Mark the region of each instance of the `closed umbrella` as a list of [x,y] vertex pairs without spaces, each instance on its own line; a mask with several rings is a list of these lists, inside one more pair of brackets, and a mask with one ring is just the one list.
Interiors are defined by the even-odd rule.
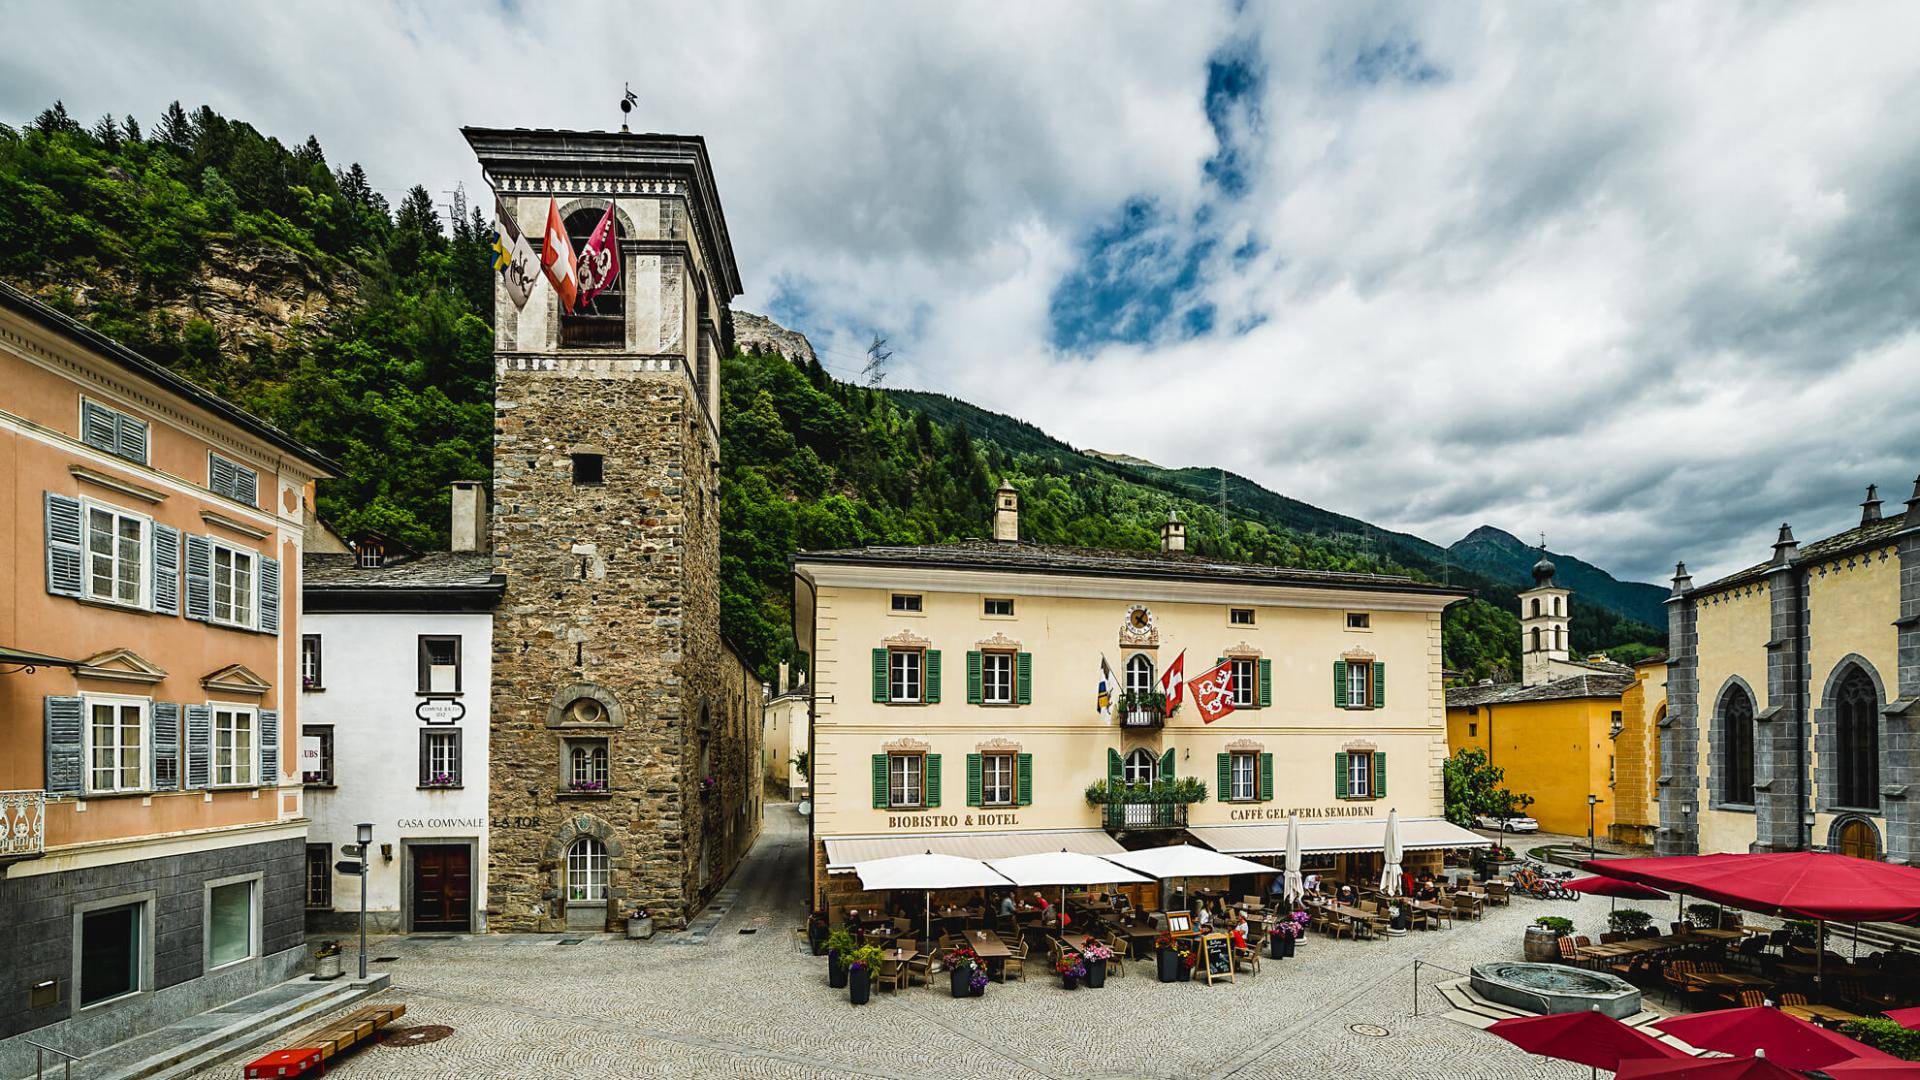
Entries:
[[1058,886],[1061,891],[1061,924],[1065,921],[1065,887],[1123,883],[1145,883],[1151,879],[1100,857],[1062,850],[1057,852],[1047,852],[990,860],[986,864],[1009,881],[1020,887]]
[[1383,843],[1384,865],[1380,882],[1380,892],[1389,897],[1401,895],[1402,853],[1396,810],[1390,810],[1386,825]]
[[1819,1069],[1855,1058],[1891,1059],[1891,1055],[1777,1009],[1763,1006],[1725,1009],[1659,1020],[1659,1030],[1694,1047],[1731,1054],[1752,1054],[1762,1051],[1771,1062],[1797,1070]]
[[1287,830],[1285,874],[1283,885],[1285,898],[1292,904],[1298,905],[1304,897],[1304,879],[1301,867],[1302,859],[1298,820],[1296,814],[1289,814]]
[[1013,883],[980,860],[934,853],[930,852],[872,860],[855,864],[854,871],[863,889],[871,891],[894,890],[921,890],[925,892],[926,934],[931,939],[931,891],[948,889],[1007,887]]
[[1596,1011],[1588,1011],[1510,1018],[1497,1021],[1486,1030],[1532,1054],[1586,1064],[1595,1069],[1618,1071],[1624,1060],[1635,1058],[1676,1060],[1689,1058],[1686,1053],[1614,1018]]
[[1623,1060],[1616,1072],[1616,1080],[1805,1080],[1801,1074],[1768,1060],[1763,1056],[1749,1057],[1699,1058],[1680,1060],[1638,1059]]

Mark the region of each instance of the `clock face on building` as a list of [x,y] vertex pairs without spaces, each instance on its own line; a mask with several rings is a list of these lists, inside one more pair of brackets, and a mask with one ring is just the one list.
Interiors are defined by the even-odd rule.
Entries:
[[1146,645],[1157,644],[1157,630],[1152,612],[1144,605],[1133,605],[1128,611],[1127,615],[1120,628],[1120,636],[1123,644],[1138,645]]
[[1150,624],[1151,616],[1145,607],[1136,607],[1129,613],[1129,621],[1136,630],[1145,630]]

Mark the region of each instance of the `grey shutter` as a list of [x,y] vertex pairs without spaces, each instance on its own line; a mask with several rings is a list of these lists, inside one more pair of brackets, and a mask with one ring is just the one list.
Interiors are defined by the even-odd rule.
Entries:
[[430,770],[430,747],[431,729],[422,728],[419,733],[418,748],[418,786],[424,788],[430,785],[432,774]]
[[186,722],[186,768],[183,787],[191,789],[203,789],[210,786],[211,708],[204,705],[190,705],[185,708]]
[[168,791],[178,790],[180,785],[180,761],[179,748],[180,726],[180,704],[168,702],[153,702],[150,712],[151,740],[153,756],[153,790]]
[[185,585],[184,614],[186,618],[204,621],[211,620],[211,546],[207,537],[196,534],[186,534],[184,541]]
[[82,508],[80,500],[48,491],[45,495],[45,513],[47,560],[47,589],[50,594],[77,597],[82,595],[84,571],[82,553]]
[[82,399],[80,426],[81,441],[98,449],[111,453],[117,453],[116,412],[91,400]]
[[221,456],[209,453],[209,488],[216,493],[230,498],[235,497],[237,471],[234,464]]
[[252,507],[259,507],[259,493],[258,476],[255,471],[242,466],[233,465],[234,476],[233,487],[233,498]]
[[116,419],[116,432],[114,452],[130,460],[143,464],[148,463],[148,437],[149,427],[146,422],[124,414],[119,414]]
[[279,714],[277,710],[259,710],[259,774],[256,781],[259,786],[278,786],[281,776],[281,765],[279,745]]
[[260,555],[256,578],[258,593],[257,614],[259,632],[278,635],[280,627],[280,611],[281,593],[280,564],[278,560]]
[[152,527],[152,610],[160,614],[177,615],[179,608],[180,533],[177,529],[155,522]]
[[80,697],[48,696],[44,700],[46,762],[44,786],[47,793],[79,795],[84,792],[84,750],[83,746],[84,704]]

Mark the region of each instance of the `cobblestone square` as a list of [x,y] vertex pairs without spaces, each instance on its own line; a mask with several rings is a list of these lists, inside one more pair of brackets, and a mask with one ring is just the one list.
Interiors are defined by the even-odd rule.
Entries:
[[[767,831],[724,895],[725,912],[677,936],[640,944],[598,935],[569,946],[554,936],[383,938],[373,944],[395,986],[379,999],[405,1002],[405,1024],[446,1024],[455,1032],[440,1042],[409,1048],[370,1047],[330,1071],[344,1077],[1042,1077],[1434,1078],[1584,1078],[1585,1068],[1531,1057],[1486,1034],[1438,1016],[1445,1009],[1431,985],[1467,969],[1473,962],[1519,956],[1523,926],[1547,911],[1573,917],[1583,933],[1598,935],[1607,901],[1517,901],[1449,929],[1366,943],[1311,936],[1297,955],[1230,984],[1160,984],[1144,963],[1097,990],[1065,991],[1032,962],[1030,981],[991,985],[984,999],[951,999],[943,986],[875,993],[872,1004],[858,1009],[825,983],[825,962],[810,955],[801,937],[805,824],[788,806],[770,807]],[[1412,964],[1423,961],[1421,1016],[1414,1015]],[[1386,1029],[1385,1036],[1355,1034],[1356,1024]]]

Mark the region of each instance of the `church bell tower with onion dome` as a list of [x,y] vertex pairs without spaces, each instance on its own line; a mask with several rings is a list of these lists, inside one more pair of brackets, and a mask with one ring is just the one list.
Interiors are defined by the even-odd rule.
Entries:
[[1554,578],[1556,567],[1547,556],[1543,539],[1539,559],[1532,568],[1533,586],[1519,594],[1522,643],[1522,683],[1526,686],[1540,685],[1559,677],[1552,666],[1556,663],[1571,660],[1569,637],[1570,610],[1570,590],[1557,585]]

